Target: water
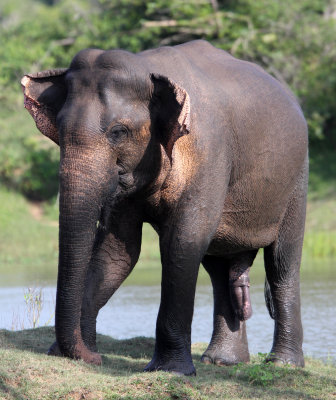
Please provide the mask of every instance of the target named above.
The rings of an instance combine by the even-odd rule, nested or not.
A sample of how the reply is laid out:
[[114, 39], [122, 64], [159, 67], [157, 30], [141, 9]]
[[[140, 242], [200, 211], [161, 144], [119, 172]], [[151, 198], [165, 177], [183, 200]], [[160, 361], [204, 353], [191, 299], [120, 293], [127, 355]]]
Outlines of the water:
[[[336, 360], [336, 345], [335, 274], [330, 262], [330, 267], [326, 268], [325, 264], [317, 265], [303, 271], [301, 282], [302, 317], [304, 330], [304, 353], [315, 358]], [[155, 325], [160, 299], [160, 285], [145, 286], [141, 285], [127, 284], [119, 289], [99, 314], [97, 324], [98, 332], [120, 339], [131, 338], [137, 336], [155, 337]], [[273, 334], [273, 321], [269, 316], [265, 304], [263, 290], [263, 274], [261, 268], [251, 273], [251, 295], [253, 310], [253, 316], [247, 323], [249, 347], [252, 354], [260, 352], [265, 353], [271, 349]], [[207, 342], [211, 339], [213, 306], [212, 301], [212, 290], [208, 279], [202, 271], [197, 288], [193, 323], [192, 328], [192, 342]], [[31, 324], [28, 319], [24, 299], [24, 291], [28, 290], [23, 287], [13, 287], [9, 288], [0, 288], [0, 328], [9, 329], [16, 329], [29, 328]], [[48, 323], [53, 324], [53, 315], [55, 304], [55, 287], [48, 286], [43, 289], [43, 307], [39, 323], [41, 325]], [[159, 277], [159, 268], [156, 272]]]

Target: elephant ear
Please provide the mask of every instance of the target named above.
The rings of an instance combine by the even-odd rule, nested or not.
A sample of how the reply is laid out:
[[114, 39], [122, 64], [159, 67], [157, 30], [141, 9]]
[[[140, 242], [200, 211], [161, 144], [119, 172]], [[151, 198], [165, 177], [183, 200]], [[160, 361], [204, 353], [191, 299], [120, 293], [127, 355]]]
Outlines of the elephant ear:
[[65, 81], [65, 77], [66, 69], [53, 70], [45, 71], [34, 74], [27, 74], [22, 78], [21, 83], [24, 95], [24, 106], [32, 116], [38, 129], [46, 136], [59, 145], [59, 137], [56, 125], [56, 118], [66, 99], [67, 91]]
[[153, 83], [153, 90], [150, 105], [150, 111], [152, 123], [155, 132], [159, 135], [159, 139], [163, 146], [170, 160], [172, 160], [172, 152], [174, 144], [180, 137], [190, 132], [190, 99], [186, 90], [179, 86], [168, 78], [158, 74], [151, 74], [150, 76]]

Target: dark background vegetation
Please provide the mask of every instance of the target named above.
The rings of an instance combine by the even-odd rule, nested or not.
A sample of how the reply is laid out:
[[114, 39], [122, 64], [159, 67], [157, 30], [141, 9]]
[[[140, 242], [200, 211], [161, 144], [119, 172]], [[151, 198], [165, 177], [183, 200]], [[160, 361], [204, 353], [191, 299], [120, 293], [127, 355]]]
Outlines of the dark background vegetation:
[[[304, 250], [303, 272], [314, 282], [335, 282], [334, 262], [336, 252], [336, 0], [30, 0], [0, 0], [0, 270], [2, 286], [36, 285], [42, 281], [55, 285], [57, 270], [57, 228], [58, 209], [57, 205], [59, 148], [38, 132], [30, 115], [24, 110], [20, 82], [23, 74], [56, 67], [66, 67], [77, 52], [85, 47], [122, 48], [134, 52], [163, 45], [171, 45], [202, 38], [238, 57], [258, 63], [279, 80], [290, 86], [300, 101], [309, 126], [310, 150], [310, 186]], [[105, 354], [103, 367], [94, 367], [63, 358], [49, 359], [42, 354], [55, 339], [52, 327], [16, 332], [0, 331], [0, 399], [44, 398], [65, 399], [85, 398], [131, 399], [193, 399], [230, 398], [335, 399], [335, 361], [326, 363], [306, 358], [306, 370], [274, 367], [261, 361], [260, 355], [253, 358], [250, 365], [214, 369], [199, 362], [204, 346], [192, 347], [198, 374], [196, 378], [185, 378], [163, 373], [140, 374], [152, 353], [153, 339], [146, 338], [121, 341], [99, 336], [99, 348]], [[144, 229], [141, 257], [130, 284], [160, 284], [160, 253], [156, 234], [148, 225]], [[251, 273], [262, 274], [261, 260]], [[332, 349], [334, 341], [327, 340], [323, 345]], [[312, 314], [312, 324], [319, 325]], [[203, 269], [203, 280], [208, 278]], [[317, 340], [325, 337], [323, 331]], [[10, 306], [3, 313], [10, 313]], [[310, 300], [321, 299], [317, 295]]]
[[57, 67], [67, 67], [76, 52], [86, 47], [121, 48], [134, 52], [163, 45], [172, 45], [199, 38], [205, 39], [235, 56], [258, 63], [279, 80], [289, 85], [299, 99], [308, 122], [310, 141], [311, 169], [310, 198], [335, 195], [336, 161], [336, 0], [281, 0], [191, 0], [32, 0], [0, 0], [0, 182], [34, 200], [47, 200], [55, 197], [58, 189], [57, 177], [58, 159], [58, 148], [38, 134], [32, 120], [24, 109], [20, 86], [20, 79], [24, 73]]

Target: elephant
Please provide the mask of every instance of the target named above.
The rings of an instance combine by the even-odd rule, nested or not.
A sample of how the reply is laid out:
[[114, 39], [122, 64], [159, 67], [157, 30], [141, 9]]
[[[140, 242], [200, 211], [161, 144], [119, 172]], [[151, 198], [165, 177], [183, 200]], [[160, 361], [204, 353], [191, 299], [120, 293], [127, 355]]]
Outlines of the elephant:
[[304, 367], [300, 302], [300, 269], [305, 220], [308, 167], [308, 145], [307, 124], [297, 100], [290, 90], [254, 63], [241, 60], [201, 39], [178, 45], [146, 50], [135, 54], [121, 49], [106, 50], [84, 49], [74, 57], [69, 67], [25, 75], [21, 81], [26, 108], [32, 116], [38, 129], [60, 147], [59, 186], [59, 254], [55, 322], [56, 341], [50, 352], [56, 348], [64, 356], [99, 365], [103, 361], [96, 347], [96, 320], [98, 313], [130, 273], [139, 259], [143, 223], [150, 223], [159, 235], [162, 270], [161, 297], [157, 321], [154, 354], [145, 371], [163, 370], [186, 375], [196, 374], [191, 354], [191, 326], [197, 277], [201, 262], [209, 274], [213, 285], [214, 307], [213, 334], [209, 345], [202, 357], [202, 362], [227, 365], [250, 361], [245, 321], [252, 313], [249, 291], [249, 271], [259, 249], [263, 249], [266, 275], [266, 300], [274, 325], [273, 345], [267, 360], [271, 362]]

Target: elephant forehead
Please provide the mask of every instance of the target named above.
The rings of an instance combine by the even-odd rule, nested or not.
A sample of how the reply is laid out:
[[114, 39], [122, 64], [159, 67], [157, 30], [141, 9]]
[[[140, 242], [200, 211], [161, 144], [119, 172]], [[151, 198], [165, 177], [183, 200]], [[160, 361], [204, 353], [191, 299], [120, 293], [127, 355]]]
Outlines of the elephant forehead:
[[108, 50], [106, 51], [98, 49], [85, 49], [78, 52], [71, 62], [70, 69], [74, 70], [89, 69], [116, 70], [131, 69], [139, 71], [143, 70], [144, 68], [143, 60], [137, 55], [124, 50]]
[[88, 68], [79, 70], [69, 70], [66, 77], [68, 92], [71, 97], [96, 96], [105, 104], [113, 102], [148, 102], [151, 94], [150, 89], [151, 89], [149, 79], [137, 76], [131, 71], [94, 68]]
[[84, 128], [92, 132], [105, 132], [115, 124], [121, 124], [125, 125], [131, 130], [135, 129], [138, 130], [149, 122], [149, 112], [147, 107], [133, 95], [132, 97], [128, 92], [127, 96], [122, 94], [118, 91], [105, 87], [101, 88], [95, 83], [84, 86], [80, 79], [79, 82], [75, 82], [68, 96], [68, 98], [60, 114], [58, 119], [64, 130], [74, 132], [80, 131]]
[[139, 73], [145, 69], [144, 67], [143, 60], [137, 55], [124, 50], [109, 50], [103, 52], [96, 57], [94, 65], [100, 69], [119, 70], [127, 70], [129, 69]]
[[70, 69], [73, 70], [79, 70], [91, 68], [95, 63], [96, 59], [104, 52], [103, 50], [95, 49], [85, 49], [83, 50], [82, 50], [78, 53], [76, 55], [73, 59], [70, 65]]
[[76, 86], [83, 88], [90, 88], [92, 92], [102, 93], [107, 89], [118, 91], [120, 95], [127, 96], [136, 96], [142, 100], [150, 99], [151, 86], [150, 75], [144, 62], [138, 55], [122, 50], [112, 50], [106, 51], [95, 49], [86, 49], [81, 51], [74, 57], [67, 74], [67, 82], [75, 80], [77, 82]]

